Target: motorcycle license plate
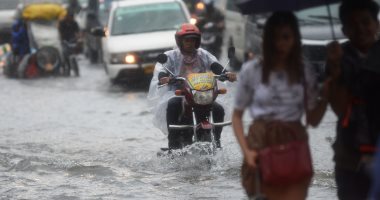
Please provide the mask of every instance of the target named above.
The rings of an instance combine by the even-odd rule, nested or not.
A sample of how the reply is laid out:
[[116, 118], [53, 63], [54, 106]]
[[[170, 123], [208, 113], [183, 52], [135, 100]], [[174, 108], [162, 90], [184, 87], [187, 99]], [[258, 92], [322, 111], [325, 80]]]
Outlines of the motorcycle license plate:
[[154, 65], [149, 65], [144, 68], [144, 73], [147, 74], [152, 74], [154, 70]]

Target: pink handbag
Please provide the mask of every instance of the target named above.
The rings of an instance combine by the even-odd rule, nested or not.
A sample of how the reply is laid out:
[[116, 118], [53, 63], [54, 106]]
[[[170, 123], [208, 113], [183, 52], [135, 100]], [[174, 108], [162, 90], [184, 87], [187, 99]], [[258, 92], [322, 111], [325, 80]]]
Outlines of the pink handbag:
[[285, 144], [269, 146], [259, 151], [259, 165], [262, 179], [265, 184], [274, 185], [284, 185], [292, 183], [312, 177], [313, 173], [312, 163], [311, 159], [310, 150], [307, 141], [301, 141], [297, 140]]
[[[311, 155], [309, 146], [307, 140], [294, 140], [284, 144], [279, 144], [266, 147], [260, 150], [258, 155], [259, 159], [259, 166], [263, 182], [267, 184], [274, 185], [285, 185], [293, 183], [313, 177], [313, 171]], [[305, 111], [307, 108], [307, 100], [306, 83], [303, 79], [304, 99], [304, 105]], [[289, 129], [293, 135], [298, 134], [293, 130]], [[306, 124], [308, 124], [307, 117], [306, 118]]]

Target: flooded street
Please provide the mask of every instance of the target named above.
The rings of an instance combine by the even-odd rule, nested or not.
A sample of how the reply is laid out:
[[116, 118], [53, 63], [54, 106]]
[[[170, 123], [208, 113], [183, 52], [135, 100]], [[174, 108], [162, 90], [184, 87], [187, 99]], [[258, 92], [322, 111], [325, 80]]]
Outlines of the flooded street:
[[[247, 199], [240, 184], [241, 152], [230, 127], [225, 128], [222, 135], [222, 143], [223, 149], [214, 156], [189, 155], [172, 159], [156, 155], [159, 149], [167, 146], [167, 139], [158, 129], [154, 128], [151, 122], [152, 115], [146, 106], [147, 89], [128, 89], [111, 85], [101, 65], [92, 66], [83, 57], [80, 61], [81, 77], [63, 77], [29, 80], [9, 79], [0, 74], [0, 199], [52, 199], [56, 200], [71, 199], [189, 199]], [[318, 129], [309, 129], [315, 169], [315, 175], [308, 199], [336, 200], [331, 145], [334, 135], [336, 117], [329, 111]]]

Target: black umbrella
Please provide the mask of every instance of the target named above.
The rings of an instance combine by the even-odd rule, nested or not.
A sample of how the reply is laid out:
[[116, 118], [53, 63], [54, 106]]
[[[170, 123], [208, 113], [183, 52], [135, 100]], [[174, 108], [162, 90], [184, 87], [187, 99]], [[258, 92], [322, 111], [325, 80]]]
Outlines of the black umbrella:
[[326, 5], [327, 10], [329, 15], [330, 24], [332, 32], [333, 37], [335, 40], [335, 34], [333, 30], [333, 25], [330, 8], [329, 4], [333, 3], [340, 2], [340, 0], [235, 0], [237, 6], [240, 10], [242, 14], [255, 14], [276, 11], [296, 11], [308, 8], [322, 5]]

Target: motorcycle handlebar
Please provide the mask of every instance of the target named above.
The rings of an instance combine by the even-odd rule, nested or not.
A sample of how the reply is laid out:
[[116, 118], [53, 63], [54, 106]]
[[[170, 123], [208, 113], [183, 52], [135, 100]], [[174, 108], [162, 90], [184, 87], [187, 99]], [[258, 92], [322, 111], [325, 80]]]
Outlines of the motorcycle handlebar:
[[228, 80], [228, 78], [227, 74], [222, 74], [218, 75], [214, 75], [214, 77], [215, 77], [220, 81], [224, 82], [224, 81]]
[[[186, 78], [182, 77], [174, 77], [170, 78], [169, 82], [164, 84], [162, 84], [158, 83], [158, 88], [159, 88], [169, 85], [173, 85], [181, 81], [182, 83], [182, 81], [186, 81]], [[223, 82], [229, 79], [227, 75], [228, 74], [221, 74], [219, 75], [214, 75], [214, 77], [218, 79], [218, 80]]]
[[186, 78], [182, 77], [172, 77], [170, 78], [168, 83], [162, 84], [158, 83], [159, 86], [157, 87], [159, 88], [169, 85], [173, 85], [179, 82], [180, 81], [186, 81]]
[[183, 77], [173, 77], [171, 78], [170, 78], [168, 83], [169, 85], [173, 85], [181, 81], [182, 83], [182, 81], [186, 81], [187, 80]]

